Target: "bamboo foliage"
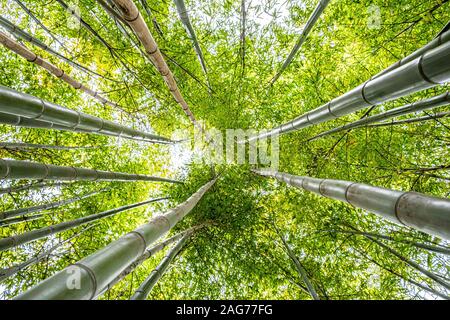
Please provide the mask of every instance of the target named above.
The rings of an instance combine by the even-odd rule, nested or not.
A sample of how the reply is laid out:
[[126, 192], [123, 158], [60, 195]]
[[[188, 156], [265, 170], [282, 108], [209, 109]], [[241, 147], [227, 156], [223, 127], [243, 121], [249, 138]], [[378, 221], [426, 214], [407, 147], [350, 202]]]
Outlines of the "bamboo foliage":
[[15, 217], [21, 215], [26, 215], [32, 213], [43, 211], [56, 208], [76, 202], [91, 197], [100, 193], [106, 191], [106, 188], [101, 190], [87, 193], [81, 196], [77, 196], [72, 198], [45, 204], [29, 207], [16, 209], [0, 212], [0, 220]]
[[61, 180], [88, 181], [152, 181], [176, 183], [181, 183], [178, 181], [170, 179], [145, 175], [116, 172], [103, 171], [99, 170], [67, 166], [60, 166], [27, 161], [0, 159], [0, 179], [12, 180], [23, 179]]
[[148, 28], [138, 9], [132, 0], [113, 0], [114, 3], [121, 12], [123, 17], [139, 39], [145, 50], [148, 58], [154, 65], [163, 78], [175, 100], [182, 108], [193, 124], [202, 131], [202, 127], [196, 120], [187, 103], [184, 99], [178, 87], [175, 79], [172, 73], [162, 55], [158, 46]]
[[116, 214], [122, 212], [138, 207], [154, 202], [165, 200], [168, 198], [157, 198], [141, 202], [116, 208], [99, 213], [64, 222], [50, 226], [37, 229], [17, 235], [0, 239], [0, 251], [3, 251], [45, 237], [59, 233], [85, 224], [90, 222], [99, 220]]
[[349, 203], [355, 207], [369, 211], [400, 225], [408, 226], [423, 232], [446, 239], [450, 239], [450, 199], [434, 197], [414, 192], [404, 192], [358, 183], [348, 181], [327, 179], [320, 179], [302, 176], [298, 176], [267, 170], [253, 170], [254, 172], [263, 176], [270, 176], [275, 178], [297, 188], [313, 192], [319, 195]]
[[[156, 216], [147, 223], [127, 234], [91, 255], [81, 260], [74, 265], [61, 271], [15, 298], [24, 300], [35, 299], [92, 299], [102, 292], [108, 285], [112, 281], [145, 252], [146, 248], [168, 231], [187, 215], [195, 206], [206, 192], [210, 189], [217, 179], [217, 177], [204, 185], [188, 199], [174, 208], [169, 210], [163, 215]], [[67, 286], [67, 281], [71, 279], [72, 270], [75, 266], [79, 272], [79, 289], [72, 289]]]
[[280, 69], [270, 82], [270, 86], [274, 84], [284, 71], [290, 64], [305, 41], [308, 35], [320, 16], [323, 12], [330, 1], [331, 0], [319, 0], [319, 2], [306, 23], [306, 24], [301, 33], [300, 36], [295, 45]]
[[23, 191], [30, 190], [40, 189], [48, 187], [58, 187], [58, 186], [70, 184], [70, 182], [47, 183], [42, 181], [38, 181], [36, 182], [29, 183], [22, 185], [14, 186], [3, 188], [0, 189], [0, 195], [2, 194], [19, 192]]
[[74, 88], [83, 92], [97, 100], [101, 103], [111, 106], [115, 108], [122, 109], [118, 104], [107, 99], [101, 96], [99, 92], [95, 91], [79, 82], [68, 75], [65, 71], [61, 69], [49, 62], [40, 57], [36, 54], [24, 46], [15, 41], [9, 37], [4, 33], [0, 31], [0, 41], [4, 46], [17, 54], [21, 56], [30, 62], [40, 66], [55, 76], [68, 84]]
[[167, 254], [162, 260], [158, 266], [149, 275], [135, 292], [129, 300], [145, 300], [152, 289], [157, 282], [164, 274], [167, 270], [170, 264], [183, 248], [187, 242], [191, 234], [185, 234], [177, 243]]
[[162, 250], [166, 247], [179, 240], [185, 236], [190, 236], [197, 231], [206, 225], [200, 225], [188, 229], [188, 230], [181, 232], [154, 246], [148, 249], [137, 259], [131, 264], [118, 276], [110, 283], [107, 286], [102, 293], [98, 294], [100, 295], [107, 291], [133, 271], [144, 262]]
[[365, 108], [376, 105], [444, 83], [450, 80], [450, 43], [448, 41], [433, 49], [425, 51], [423, 54], [399, 67], [367, 81], [355, 88], [325, 104], [294, 119], [262, 134], [253, 136], [247, 140], [251, 141], [275, 135], [283, 134], [294, 131], [341, 117]]
[[74, 110], [68, 109], [52, 103], [27, 94], [21, 93], [8, 87], [0, 86], [0, 112], [11, 115], [8, 117], [2, 117], [1, 122], [16, 125], [28, 126], [27, 121], [33, 126], [47, 128], [65, 129], [83, 132], [122, 137], [129, 139], [168, 144], [174, 142], [169, 139], [130, 128], [122, 125]]
[[197, 55], [203, 71], [207, 80], [208, 87], [211, 87], [208, 80], [207, 69], [202, 50], [197, 39], [197, 37], [189, 18], [189, 16], [185, 4], [183, 0], [174, 0], [177, 10], [180, 19], [184, 26], [192, 41]]
[[307, 140], [310, 141], [315, 140], [319, 138], [330, 134], [360, 127], [377, 122], [390, 119], [396, 117], [407, 114], [415, 112], [427, 110], [450, 104], [450, 97], [448, 92], [431, 98], [422, 100], [412, 103], [396, 108], [390, 110], [379, 114], [367, 117], [333, 129], [326, 131], [315, 136]]

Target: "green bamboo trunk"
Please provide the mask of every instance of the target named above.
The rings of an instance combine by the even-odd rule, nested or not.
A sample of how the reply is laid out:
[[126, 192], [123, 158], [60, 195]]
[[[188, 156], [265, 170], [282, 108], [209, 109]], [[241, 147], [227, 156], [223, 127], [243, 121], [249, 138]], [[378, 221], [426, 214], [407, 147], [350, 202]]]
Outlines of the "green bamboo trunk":
[[332, 129], [319, 134], [307, 140], [310, 141], [315, 140], [321, 137], [346, 130], [349, 130], [362, 127], [366, 125], [404, 115], [412, 113], [431, 109], [439, 107], [450, 104], [450, 96], [448, 92], [431, 98], [422, 100], [383, 112], [379, 114], [367, 117], [350, 123], [343, 126]]
[[64, 146], [56, 145], [38, 144], [28, 143], [6, 142], [2, 142], [4, 143], [0, 143], [0, 148], [10, 149], [15, 150], [39, 149], [61, 150], [75, 150], [88, 149], [95, 148], [97, 147], [87, 146]]
[[305, 41], [308, 35], [315, 24], [323, 12], [330, 1], [331, 0], [319, 0], [319, 2], [306, 23], [306, 24], [301, 33], [300, 36], [295, 45], [280, 69], [270, 82], [270, 85], [273, 85], [284, 71], [290, 64]]
[[59, 233], [85, 224], [90, 222], [99, 220], [116, 214], [125, 211], [148, 204], [154, 202], [164, 200], [168, 198], [158, 198], [120, 207], [99, 213], [64, 222], [50, 226], [34, 230], [17, 235], [0, 239], [0, 251], [2, 251], [19, 246], [20, 245]]
[[87, 132], [110, 135], [130, 139], [141, 140], [158, 143], [173, 143], [170, 139], [143, 132], [106, 120], [77, 111], [68, 109], [52, 103], [12, 89], [4, 86], [0, 86], [0, 112], [12, 115], [12, 117], [9, 121], [16, 117], [33, 118], [32, 120], [36, 120], [73, 129], [78, 129]]
[[254, 172], [263, 176], [270, 176], [275, 178], [297, 188], [307, 190], [322, 196], [346, 202], [358, 208], [361, 208], [374, 213], [395, 223], [413, 228], [429, 234], [450, 240], [450, 199], [434, 197], [414, 192], [404, 192], [358, 183], [348, 181], [327, 179], [320, 179], [302, 176], [298, 176], [267, 170], [254, 170]]
[[168, 253], [162, 260], [160, 264], [149, 275], [135, 292], [133, 296], [129, 299], [134, 300], [145, 300], [152, 289], [159, 279], [163, 276], [170, 264], [173, 260], [178, 254], [187, 242], [190, 236], [187, 234], [181, 238], [178, 242]]
[[106, 189], [102, 189], [102, 190], [91, 192], [84, 195], [71, 198], [46, 204], [23, 208], [21, 208], [0, 212], [0, 220], [15, 217], [20, 215], [24, 215], [56, 208], [76, 202], [90, 197], [98, 194], [102, 192], [106, 191]]
[[355, 88], [325, 104], [294, 119], [264, 133], [250, 137], [249, 141], [287, 133], [328, 121], [338, 118], [368, 107], [374, 106], [426, 89], [445, 83], [450, 80], [450, 42], [448, 41], [438, 46], [425, 52], [413, 60], [378, 77], [367, 81]]
[[[144, 225], [125, 235], [89, 256], [81, 260], [74, 265], [63, 270], [20, 295], [16, 299], [92, 299], [104, 290], [116, 277], [145, 252], [146, 248], [168, 231], [187, 215], [195, 206], [215, 182], [217, 177], [203, 186], [188, 199], [176, 207], [168, 211], [163, 215], [157, 216]], [[68, 282], [72, 281], [74, 271], [76, 274], [76, 285], [68, 287]]]
[[99, 170], [75, 167], [67, 166], [59, 166], [34, 162], [14, 160], [0, 159], [0, 179], [14, 180], [21, 179], [57, 180], [91, 181], [151, 181], [177, 183], [182, 183], [175, 180], [145, 175], [116, 172], [103, 171]]
[[45, 215], [41, 214], [35, 214], [37, 215], [28, 216], [24, 216], [6, 219], [0, 221], [0, 227], [4, 227], [20, 223], [28, 221], [32, 221], [37, 220], [43, 217]]

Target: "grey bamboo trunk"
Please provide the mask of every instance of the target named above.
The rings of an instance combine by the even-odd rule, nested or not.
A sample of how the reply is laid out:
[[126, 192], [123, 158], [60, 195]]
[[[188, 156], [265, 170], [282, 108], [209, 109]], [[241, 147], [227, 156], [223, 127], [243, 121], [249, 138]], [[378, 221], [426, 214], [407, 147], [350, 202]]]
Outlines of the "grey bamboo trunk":
[[15, 217], [20, 215], [24, 215], [56, 208], [76, 202], [90, 197], [98, 194], [107, 190], [102, 188], [102, 190], [91, 192], [84, 195], [71, 198], [50, 203], [29, 207], [21, 208], [0, 212], [0, 220]]
[[99, 170], [76, 167], [68, 166], [59, 166], [34, 162], [14, 160], [0, 159], [0, 179], [14, 180], [21, 179], [59, 180], [90, 181], [152, 181], [176, 183], [182, 183], [175, 180], [164, 178], [145, 175], [116, 172], [103, 171]]
[[157, 282], [164, 274], [167, 270], [170, 264], [173, 260], [178, 254], [187, 242], [191, 234], [186, 234], [177, 243], [168, 253], [162, 260], [158, 266], [149, 275], [135, 292], [130, 299], [133, 300], [145, 300], [152, 289]]
[[168, 198], [158, 198], [120, 207], [99, 213], [64, 222], [50, 226], [34, 230], [17, 235], [0, 239], [0, 251], [2, 251], [33, 241], [71, 229], [85, 224], [90, 222], [99, 220], [116, 214], [125, 211], [151, 203], [158, 201], [166, 200]]
[[52, 103], [12, 89], [4, 86], [0, 86], [0, 112], [12, 115], [12, 120], [16, 117], [22, 117], [58, 125], [72, 129], [79, 129], [85, 132], [90, 132], [100, 134], [104, 134], [138, 140], [161, 143], [173, 143], [170, 139], [143, 132], [106, 120], [77, 111], [68, 109]]
[[44, 216], [43, 214], [38, 214], [36, 215], [28, 216], [24, 216], [6, 219], [0, 221], [0, 227], [4, 227], [12, 225], [23, 222], [30, 221], [38, 220]]
[[431, 114], [426, 116], [416, 117], [418, 118], [412, 118], [394, 121], [389, 122], [385, 122], [368, 125], [368, 127], [376, 127], [393, 126], [397, 125], [413, 123], [420, 122], [424, 122], [432, 120], [437, 119], [448, 117], [450, 116], [450, 112], [446, 111], [448, 112], [439, 112], [435, 114]]
[[[63, 150], [77, 150], [95, 148], [97, 147], [85, 146], [70, 146], [50, 145], [42, 144], [24, 143], [6, 142], [2, 142], [4, 143], [0, 143], [0, 148], [10, 149], [17, 150], [38, 149], [42, 149]], [[1, 113], [0, 116], [1, 118]]]
[[[91, 299], [95, 297], [125, 269], [145, 252], [146, 248], [168, 231], [187, 215], [195, 206], [215, 182], [217, 177], [203, 186], [187, 200], [176, 207], [170, 210], [163, 215], [157, 216], [144, 225], [125, 235], [89, 256], [81, 260], [75, 264], [63, 270], [20, 295], [15, 299]], [[72, 274], [76, 272], [76, 283], [73, 283], [74, 278]]]
[[166, 247], [179, 240], [186, 235], [191, 235], [198, 230], [204, 227], [204, 224], [199, 226], [193, 227], [183, 232], [181, 232], [154, 246], [146, 250], [144, 254], [143, 254], [131, 264], [112, 281], [105, 287], [104, 291], [99, 294], [99, 296], [105, 292], [110, 289], [124, 278], [133, 271], [144, 262], [162, 250]]
[[450, 104], [450, 96], [448, 92], [431, 98], [422, 100], [412, 103], [375, 115], [364, 118], [337, 128], [332, 129], [319, 134], [307, 140], [310, 141], [315, 140], [321, 137], [334, 133], [361, 127], [370, 124], [381, 121], [386, 120], [403, 115], [411, 113], [416, 112], [427, 110], [439, 107]]
[[320, 179], [302, 176], [298, 176], [267, 170], [254, 170], [254, 172], [263, 176], [269, 176], [277, 179], [297, 188], [307, 190], [322, 196], [346, 202], [354, 206], [374, 213], [395, 223], [414, 228], [423, 232], [449, 240], [450, 238], [450, 199], [433, 197], [419, 193], [398, 191], [349, 181], [326, 179]]
[[415, 59], [374, 79], [370, 79], [357, 87], [321, 106], [262, 134], [253, 136], [248, 139], [250, 141], [287, 133], [328, 121], [350, 114], [367, 107], [374, 106], [441, 84], [445, 83], [450, 80], [450, 43], [448, 41], [435, 48], [427, 51]]
[[302, 31], [299, 38], [296, 43], [294, 47], [280, 69], [270, 82], [270, 85], [273, 85], [284, 71], [290, 64], [305, 41], [308, 35], [313, 27], [316, 23], [330, 1], [331, 0], [319, 0], [318, 4], [312, 13]]

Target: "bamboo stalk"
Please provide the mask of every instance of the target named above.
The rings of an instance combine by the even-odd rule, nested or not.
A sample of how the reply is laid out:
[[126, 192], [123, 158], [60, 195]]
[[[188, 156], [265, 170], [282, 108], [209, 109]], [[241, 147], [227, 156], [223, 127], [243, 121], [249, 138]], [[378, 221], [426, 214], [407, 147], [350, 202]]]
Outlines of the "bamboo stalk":
[[164, 275], [168, 268], [170, 264], [183, 248], [187, 242], [191, 235], [186, 233], [168, 253], [162, 260], [158, 266], [154, 269], [135, 292], [129, 300], [145, 300], [152, 289], [159, 279]]
[[[33, 299], [91, 299], [95, 297], [125, 269], [145, 252], [146, 248], [168, 231], [187, 215], [195, 206], [215, 182], [217, 177], [203, 186], [188, 199], [174, 208], [168, 211], [163, 215], [157, 216], [144, 225], [125, 235], [89, 256], [81, 260], [74, 265], [63, 270], [15, 298], [24, 300]], [[79, 286], [70, 287], [67, 285], [73, 278], [73, 269], [77, 274], [77, 282]]]
[[0, 15], [0, 25], [4, 27], [9, 32], [18, 38], [23, 39], [30, 43], [34, 45], [54, 56], [64, 61], [73, 67], [83, 72], [114, 82], [118, 82], [118, 81], [107, 77], [96, 72], [78, 63], [73, 61], [62, 54], [54, 50], [38, 39], [32, 36], [28, 33]]
[[10, 187], [0, 189], [0, 195], [3, 194], [28, 190], [40, 189], [48, 187], [57, 187], [63, 185], [68, 185], [71, 183], [65, 182], [53, 183], [49, 184], [42, 181], [37, 181], [39, 182], [28, 183], [28, 184]]
[[319, 0], [319, 2], [306, 23], [306, 24], [301, 33], [300, 36], [295, 45], [280, 69], [270, 82], [270, 85], [273, 85], [284, 71], [290, 64], [305, 41], [308, 35], [320, 16], [323, 12], [330, 1], [331, 0]]
[[7, 219], [0, 221], [0, 227], [4, 227], [27, 221], [30, 221], [37, 220], [43, 217], [45, 215], [43, 214], [35, 214], [37, 215], [28, 216], [24, 216]]
[[68, 109], [52, 103], [18, 91], [0, 85], [0, 112], [5, 113], [10, 115], [10, 117], [1, 117], [0, 122], [16, 125], [29, 121], [33, 124], [39, 125], [43, 128], [55, 128], [63, 130], [66, 128], [82, 132], [122, 137], [129, 139], [168, 144], [173, 142], [172, 140], [162, 137], [137, 130], [106, 120], [74, 110]]
[[180, 181], [164, 178], [145, 175], [106, 171], [68, 166], [60, 166], [27, 161], [0, 159], [0, 179], [14, 180], [21, 179], [63, 180], [88, 181], [152, 181], [176, 183], [181, 183]]
[[46, 60], [45, 60], [24, 46], [15, 41], [9, 37], [4, 33], [0, 31], [0, 42], [7, 48], [29, 61], [43, 68], [55, 76], [68, 84], [74, 88], [80, 90], [93, 98], [97, 100], [102, 104], [105, 104], [124, 111], [122, 107], [118, 104], [107, 99], [101, 96], [99, 92], [95, 91], [79, 82], [71, 77], [63, 70], [54, 65]]
[[206, 225], [199, 225], [201, 226], [196, 226], [189, 229], [185, 231], [181, 232], [154, 246], [148, 249], [138, 258], [131, 264], [112, 281], [105, 287], [104, 291], [100, 293], [97, 297], [103, 294], [110, 289], [124, 278], [133, 271], [144, 262], [154, 255], [162, 250], [166, 247], [179, 240], [185, 236], [190, 236], [197, 231]]
[[35, 144], [29, 143], [9, 142], [1, 142], [0, 144], [0, 148], [19, 150], [34, 149], [43, 149], [64, 150], [74, 150], [85, 149], [96, 148], [98, 147], [92, 146], [65, 146], [57, 145]]
[[297, 188], [307, 190], [322, 196], [346, 202], [356, 207], [369, 211], [400, 225], [408, 226], [423, 232], [449, 240], [450, 238], [450, 200], [445, 198], [438, 198], [414, 192], [406, 192], [393, 190], [360, 183], [356, 183], [348, 181], [327, 179], [320, 179], [302, 176], [298, 176], [267, 170], [254, 170], [252, 171], [263, 176], [269, 176], [277, 179]]
[[359, 128], [369, 124], [389, 119], [403, 115], [435, 108], [450, 104], [450, 96], [449, 92], [430, 98], [422, 100], [399, 107], [383, 112], [379, 114], [367, 117], [333, 129], [323, 132], [307, 140], [312, 141], [324, 136], [346, 130], [350, 130], [355, 128]]
[[[357, 87], [325, 104], [290, 121], [261, 134], [250, 137], [248, 141], [265, 138], [270, 136], [279, 135], [294, 131], [341, 117], [365, 108], [378, 105], [388, 101], [402, 97], [446, 82], [450, 80], [450, 42], [448, 41], [439, 46], [425, 52], [415, 59], [374, 79], [370, 79]], [[246, 141], [240, 141], [241, 144]]]
[[432, 114], [415, 118], [406, 119], [395, 121], [372, 124], [368, 125], [368, 127], [376, 127], [393, 126], [401, 124], [406, 124], [418, 122], [423, 122], [427, 121], [446, 117], [450, 116], [450, 112], [438, 112], [440, 113]]
[[158, 201], [166, 200], [168, 198], [157, 198], [129, 205], [120, 207], [99, 213], [90, 215], [76, 219], [45, 227], [20, 234], [0, 239], [0, 251], [4, 251], [8, 249], [52, 235], [83, 225], [90, 222], [99, 220], [116, 214], [125, 211], [151, 203]]
[[0, 220], [15, 217], [20, 215], [24, 215], [36, 212], [44, 211], [56, 208], [76, 202], [91, 197], [107, 190], [106, 188], [101, 190], [88, 193], [81, 196], [77, 196], [72, 198], [35, 206], [16, 209], [0, 212]]
[[202, 69], [205, 75], [208, 87], [211, 87], [209, 82], [207, 69], [202, 50], [197, 39], [197, 37], [189, 18], [189, 16], [185, 4], [183, 0], [174, 0], [177, 10], [179, 17], [187, 32], [190, 37], [193, 44]]
[[163, 78], [171, 93], [175, 99], [176, 102], [181, 105], [182, 109], [194, 125], [201, 130], [203, 130], [200, 124], [196, 120], [187, 103], [184, 99], [178, 87], [175, 79], [172, 73], [162, 55], [158, 46], [148, 28], [138, 9], [132, 0], [112, 0], [121, 12], [123, 17], [139, 39], [147, 54], [146, 56], [154, 65]]

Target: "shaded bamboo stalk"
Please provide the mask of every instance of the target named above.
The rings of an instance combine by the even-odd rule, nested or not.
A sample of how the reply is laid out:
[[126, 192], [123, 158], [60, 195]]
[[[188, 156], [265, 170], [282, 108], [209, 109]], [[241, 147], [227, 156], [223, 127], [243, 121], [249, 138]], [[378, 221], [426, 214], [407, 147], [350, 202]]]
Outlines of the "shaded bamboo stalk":
[[103, 292], [99, 294], [99, 296], [110, 289], [138, 267], [139, 266], [151, 257], [173, 243], [179, 240], [185, 236], [191, 236], [195, 232], [200, 229], [206, 225], [199, 225], [201, 226], [196, 226], [189, 229], [185, 231], [181, 232], [154, 246], [148, 249], [144, 253], [122, 272], [110, 283], [106, 286]]
[[141, 202], [116, 208], [99, 213], [64, 222], [50, 226], [34, 230], [13, 236], [0, 239], [0, 251], [4, 251], [8, 249], [46, 237], [83, 225], [90, 222], [99, 220], [116, 214], [125, 211], [151, 203], [158, 201], [166, 200], [168, 198], [157, 198]]
[[44, 214], [35, 214], [37, 215], [28, 216], [24, 216], [7, 219], [0, 221], [0, 227], [4, 227], [12, 225], [23, 222], [30, 221], [38, 220], [44, 216]]
[[287, 242], [286, 241], [277, 227], [276, 226], [274, 221], [273, 223], [274, 227], [283, 244], [285, 249], [288, 254], [289, 257], [294, 264], [294, 265], [296, 269], [306, 286], [308, 292], [314, 300], [320, 300], [320, 298], [315, 289], [306, 271], [299, 261]]
[[106, 188], [101, 190], [92, 192], [85, 194], [81, 196], [77, 196], [72, 198], [58, 201], [50, 203], [34, 206], [30, 207], [22, 208], [0, 212], [0, 220], [15, 217], [20, 215], [24, 215], [32, 213], [39, 212], [60, 207], [66, 205], [91, 197], [107, 190]]
[[114, 3], [121, 12], [123, 17], [139, 39], [146, 52], [146, 57], [151, 61], [163, 78], [171, 93], [175, 99], [176, 102], [181, 105], [182, 109], [196, 127], [203, 131], [202, 127], [196, 120], [187, 103], [184, 99], [178, 87], [175, 79], [172, 73], [162, 55], [158, 46], [148, 28], [138, 9], [132, 0], [113, 0]]
[[52, 128], [54, 126], [58, 129], [62, 130], [66, 128], [69, 130], [74, 130], [82, 132], [122, 137], [129, 139], [168, 144], [173, 142], [172, 140], [162, 137], [133, 129], [122, 125], [74, 110], [68, 109], [52, 103], [18, 91], [0, 85], [0, 112], [12, 115], [4, 120], [2, 116], [2, 123], [8, 123], [14, 125], [20, 125], [21, 122], [28, 120], [22, 118], [28, 118], [31, 124], [45, 122], [42, 127]]
[[118, 81], [107, 77], [96, 72], [70, 59], [49, 47], [44, 43], [38, 39], [32, 36], [8, 20], [1, 16], [0, 17], [0, 25], [2, 26], [17, 38], [23, 39], [32, 44], [36, 46], [50, 54], [62, 60], [71, 66], [83, 72], [105, 79], [111, 81], [118, 82]]
[[30, 183], [22, 185], [14, 186], [0, 189], [0, 194], [13, 193], [29, 190], [33, 190], [46, 188], [57, 187], [65, 185], [69, 185], [72, 183], [68, 182], [47, 183], [43, 181], [38, 181], [36, 182]]
[[116, 103], [109, 100], [101, 96], [99, 92], [93, 90], [74, 79], [65, 73], [65, 71], [61, 69], [47, 61], [43, 59], [33, 52], [24, 46], [15, 41], [9, 37], [4, 33], [0, 31], [0, 42], [7, 48], [26, 59], [28, 61], [40, 66], [55, 76], [68, 84], [74, 88], [83, 92], [102, 103], [124, 111], [122, 107]]
[[429, 271], [425, 269], [415, 262], [405, 257], [395, 250], [384, 244], [373, 237], [369, 236], [364, 236], [367, 238], [371, 241], [375, 243], [379, 246], [390, 252], [390, 253], [394, 255], [403, 262], [434, 281], [439, 284], [446, 288], [448, 290], [450, 290], [450, 283], [447, 282], [434, 273]]
[[[98, 295], [112, 281], [133, 262], [145, 253], [146, 248], [168, 231], [187, 215], [195, 206], [215, 182], [217, 177], [203, 186], [189, 198], [184, 202], [166, 212], [164, 215], [156, 216], [147, 223], [141, 226], [73, 265], [61, 271], [18, 296], [16, 299], [28, 300], [33, 299], [45, 300], [52, 299], [92, 299]], [[66, 285], [73, 279], [73, 274], [74, 270], [77, 272], [79, 283], [76, 287]]]
[[404, 115], [412, 113], [431, 109], [439, 107], [450, 104], [450, 96], [449, 92], [430, 98], [422, 100], [383, 112], [379, 114], [367, 117], [333, 129], [323, 132], [307, 140], [312, 141], [324, 136], [343, 131], [362, 127], [366, 125]]
[[448, 41], [433, 49], [427, 51], [415, 59], [374, 79], [370, 79], [362, 84], [342, 95], [323, 105], [296, 118], [270, 130], [264, 133], [250, 137], [249, 141], [287, 133], [328, 121], [341, 117], [365, 108], [374, 106], [441, 84], [445, 83], [450, 80], [450, 42]]
[[96, 148], [98, 147], [92, 146], [68, 146], [54, 145], [38, 144], [26, 143], [6, 142], [2, 142], [4, 143], [0, 143], [0, 148], [19, 150], [34, 149], [42, 149], [63, 150], [74, 150], [87, 149]]
[[60, 242], [53, 246], [49, 249], [29, 259], [22, 263], [13, 266], [9, 268], [3, 269], [0, 270], [0, 283], [6, 279], [25, 269], [30, 266], [40, 262], [46, 259], [56, 250], [66, 243], [79, 236], [83, 233], [95, 226], [97, 224], [93, 224], [86, 227], [84, 229], [65, 240]]
[[450, 248], [442, 246], [431, 245], [417, 242], [411, 240], [401, 239], [397, 239], [393, 237], [384, 235], [367, 232], [352, 230], [327, 230], [324, 232], [336, 233], [349, 234], [360, 235], [364, 236], [377, 238], [386, 240], [399, 243], [408, 244], [418, 248], [424, 249], [432, 252], [445, 254], [446, 255], [450, 255]]
[[330, 1], [331, 0], [319, 0], [319, 2], [306, 23], [306, 24], [301, 33], [300, 36], [295, 45], [280, 69], [270, 82], [270, 85], [273, 85], [284, 71], [290, 64], [305, 41], [308, 35], [315, 24], [323, 12]]
[[433, 197], [419, 193], [398, 191], [364, 184], [341, 180], [325, 179], [320, 179], [302, 176], [298, 176], [267, 170], [254, 170], [252, 171], [263, 176], [269, 176], [277, 179], [297, 188], [307, 190], [322, 196], [346, 202], [357, 208], [363, 209], [376, 214], [395, 223], [411, 227], [420, 231], [449, 240], [450, 238], [450, 199]]
[[183, 248], [187, 242], [190, 237], [190, 234], [185, 234], [177, 243], [167, 254], [156, 268], [150, 274], [143, 282], [130, 299], [131, 300], [145, 300], [152, 289], [159, 279], [164, 275], [168, 268], [170, 264]]
[[427, 121], [446, 117], [450, 116], [450, 112], [438, 112], [440, 113], [432, 114], [415, 118], [406, 119], [395, 121], [389, 122], [385, 122], [373, 124], [368, 125], [368, 127], [376, 127], [393, 126], [402, 124], [406, 124], [418, 122], [423, 122]]
[[21, 179], [63, 180], [86, 181], [154, 181], [176, 183], [182, 183], [178, 181], [170, 179], [145, 175], [116, 172], [103, 171], [99, 170], [67, 166], [59, 166], [28, 161], [0, 159], [0, 179], [14, 180]]
[[174, 0], [177, 10], [179, 17], [187, 32], [193, 44], [202, 69], [205, 75], [207, 84], [209, 88], [211, 87], [209, 82], [206, 64], [202, 50], [197, 39], [197, 37], [189, 18], [189, 16], [185, 4], [183, 0]]

